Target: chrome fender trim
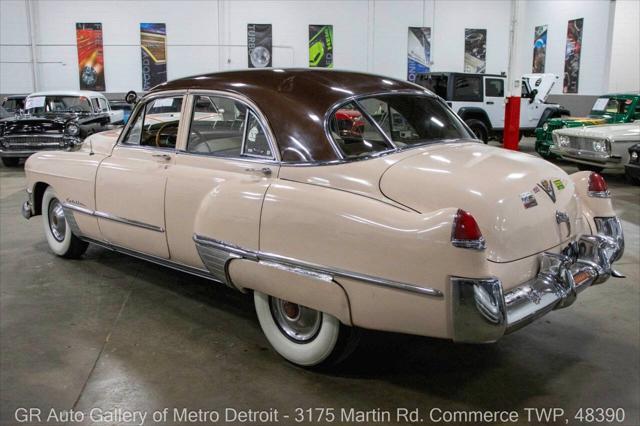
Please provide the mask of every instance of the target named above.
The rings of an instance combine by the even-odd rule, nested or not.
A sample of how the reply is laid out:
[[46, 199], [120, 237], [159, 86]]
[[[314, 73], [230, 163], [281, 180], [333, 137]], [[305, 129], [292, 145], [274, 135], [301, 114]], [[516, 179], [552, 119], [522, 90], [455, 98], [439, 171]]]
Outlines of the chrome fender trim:
[[124, 218], [108, 213], [90, 209], [66, 202], [65, 201], [62, 205], [65, 210], [65, 212], [71, 210], [84, 214], [96, 217], [141, 228], [157, 232], [164, 233], [165, 229], [162, 227], [137, 221], [135, 220]]
[[[275, 254], [247, 249], [225, 242], [200, 235], [194, 234], [193, 239], [199, 252], [204, 251], [211, 254], [215, 250], [215, 258], [210, 266], [203, 257], [203, 261], [213, 276], [221, 270], [223, 260], [225, 271], [229, 261], [234, 258], [242, 258], [259, 262], [267, 262], [272, 265], [278, 265], [291, 271], [324, 278], [326, 280], [330, 277], [332, 281], [335, 277], [349, 278], [388, 288], [415, 293], [425, 296], [443, 298], [443, 293], [439, 290], [395, 281], [382, 278], [308, 262]], [[207, 258], [210, 263], [212, 259]]]

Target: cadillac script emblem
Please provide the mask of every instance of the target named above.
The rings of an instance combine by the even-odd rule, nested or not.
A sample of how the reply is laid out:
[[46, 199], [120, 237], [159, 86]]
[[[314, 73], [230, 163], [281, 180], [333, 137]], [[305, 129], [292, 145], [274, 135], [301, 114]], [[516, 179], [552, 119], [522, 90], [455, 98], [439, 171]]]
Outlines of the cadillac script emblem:
[[554, 188], [551, 181], [549, 180], [542, 180], [537, 186], [543, 190], [555, 204], [556, 201], [556, 197]]

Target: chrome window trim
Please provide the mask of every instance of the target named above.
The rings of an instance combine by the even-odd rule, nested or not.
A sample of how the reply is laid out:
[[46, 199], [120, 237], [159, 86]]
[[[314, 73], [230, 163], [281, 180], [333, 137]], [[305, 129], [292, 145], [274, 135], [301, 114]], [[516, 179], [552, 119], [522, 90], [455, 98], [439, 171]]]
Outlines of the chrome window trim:
[[[372, 155], [360, 158], [346, 158], [333, 138], [329, 129], [330, 120], [334, 113], [343, 106], [349, 103], [354, 102], [362, 109], [358, 100], [380, 96], [412, 95], [425, 96], [433, 99], [439, 102], [444, 108], [449, 110], [456, 118], [457, 115], [448, 104], [439, 97], [426, 89], [422, 89], [418, 85], [415, 89], [407, 89], [388, 91], [376, 92], [351, 96], [334, 103], [328, 110], [324, 117], [323, 123], [325, 135], [339, 159], [336, 160], [301, 162], [282, 162], [283, 166], [287, 165], [296, 166], [323, 165], [340, 164], [355, 161], [362, 161], [377, 157], [381, 155], [385, 155], [425, 146], [446, 141], [456, 142], [465, 141], [477, 141], [477, 139], [472, 139], [473, 134], [463, 120], [458, 118], [461, 125], [469, 134], [469, 138], [465, 138], [441, 140], [435, 140], [413, 145], [408, 145], [404, 147], [398, 147], [376, 153], [378, 155]], [[390, 140], [390, 138], [383, 130], [382, 133], [386, 140]], [[381, 131], [380, 127], [376, 125], [378, 131]], [[397, 146], [392, 141], [391, 146]], [[367, 116], [367, 112], [363, 111]]]
[[342, 269], [312, 263], [301, 260], [266, 252], [242, 248], [233, 244], [196, 234], [192, 237], [196, 245], [209, 246], [219, 250], [222, 250], [239, 257], [259, 262], [266, 262], [280, 265], [286, 268], [293, 268], [299, 271], [303, 270], [308, 274], [316, 276], [325, 276], [348, 278], [366, 282], [370, 284], [392, 289], [415, 293], [426, 296], [441, 298], [444, 296], [441, 291], [433, 288], [421, 287], [411, 284], [396, 281]]
[[164, 233], [165, 229], [162, 227], [130, 219], [125, 218], [108, 213], [90, 209], [65, 202], [63, 205], [64, 208], [84, 214], [99, 218], [108, 220], [133, 226], [157, 232]]
[[[258, 157], [268, 161], [281, 162], [277, 141], [265, 116], [253, 101], [247, 97], [236, 93], [217, 90], [196, 89], [194, 90], [189, 90], [188, 94], [191, 99], [190, 103], [193, 104], [193, 98], [196, 96], [214, 96], [226, 98], [245, 104], [249, 110], [253, 112], [265, 132], [269, 144], [273, 153], [272, 157]], [[224, 157], [213, 155], [207, 153], [207, 156], [211, 157], [227, 159], [245, 159], [241, 150], [241, 155], [237, 157]], [[185, 140], [184, 148], [177, 152], [194, 154], [186, 150], [187, 141]], [[188, 129], [191, 127], [191, 120], [190, 118]]]
[[[188, 90], [170, 90], [172, 91], [167, 91], [148, 94], [139, 100], [132, 112], [127, 122], [119, 136], [114, 148], [124, 146], [141, 146], [139, 145], [125, 144], [123, 141], [128, 135], [139, 114], [144, 113], [146, 105], [151, 101], [158, 98], [169, 97], [176, 97], [181, 96], [183, 97], [180, 122], [179, 126], [178, 135], [180, 136], [180, 128], [183, 127], [183, 120], [185, 108], [185, 103], [187, 99]], [[176, 147], [178, 147], [180, 142], [180, 138], [176, 142]], [[157, 150], [161, 148], [153, 148]], [[143, 125], [144, 123], [144, 116], [143, 118]]]

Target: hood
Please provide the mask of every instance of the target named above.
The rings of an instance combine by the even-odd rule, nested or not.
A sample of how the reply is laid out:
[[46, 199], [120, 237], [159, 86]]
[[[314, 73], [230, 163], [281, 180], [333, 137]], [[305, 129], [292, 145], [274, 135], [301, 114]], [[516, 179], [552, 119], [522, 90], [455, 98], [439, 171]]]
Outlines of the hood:
[[[534, 156], [475, 143], [460, 143], [434, 147], [398, 162], [390, 167], [383, 175], [380, 182], [380, 189], [388, 198], [423, 213], [447, 207], [461, 208], [471, 213], [476, 219], [487, 242], [486, 257], [493, 262], [508, 262], [524, 258], [551, 248], [569, 239], [568, 228], [556, 222], [556, 212], [566, 213], [570, 218], [572, 236], [582, 226], [582, 222], [578, 223], [579, 202], [574, 190], [574, 184], [565, 172], [551, 163]], [[555, 203], [543, 188], [544, 184], [555, 197]]]
[[551, 90], [554, 86], [556, 82], [559, 78], [557, 75], [550, 73], [533, 73], [531, 74], [524, 74], [522, 79], [526, 79], [528, 83], [531, 90], [537, 90], [537, 93], [534, 100], [541, 103], [545, 103], [548, 97]]
[[620, 141], [633, 141], [640, 140], [640, 121], [636, 121], [631, 123], [614, 124], [606, 125], [586, 126], [578, 128], [557, 130], [558, 135], [559, 134], [570, 136], [577, 136], [589, 138], [608, 138]]
[[606, 117], [564, 117], [562, 118], [554, 118], [547, 121], [548, 125], [553, 128], [570, 127], [592, 126], [605, 124], [609, 123]]

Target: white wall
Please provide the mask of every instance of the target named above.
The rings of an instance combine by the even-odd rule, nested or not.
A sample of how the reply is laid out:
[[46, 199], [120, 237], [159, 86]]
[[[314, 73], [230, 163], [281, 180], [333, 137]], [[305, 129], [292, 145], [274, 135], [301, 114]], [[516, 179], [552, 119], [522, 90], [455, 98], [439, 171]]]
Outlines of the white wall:
[[[347, 0], [343, 1], [239, 0], [152, 1], [148, 0], [114, 1], [33, 0], [34, 20], [38, 60], [39, 90], [78, 88], [78, 73], [75, 22], [102, 22], [105, 59], [105, 79], [108, 92], [123, 92], [141, 88], [141, 72], [139, 22], [163, 22], [167, 24], [168, 62], [168, 79], [200, 73], [229, 69], [247, 68], [246, 27], [248, 23], [269, 23], [273, 24], [274, 67], [308, 67], [308, 24], [332, 24], [334, 28], [334, 68], [367, 71], [406, 79], [408, 26], [432, 26], [432, 70], [462, 71], [464, 58], [464, 28], [487, 28], [487, 73], [507, 72], [511, 2], [507, 0]], [[563, 76], [567, 20], [581, 17], [585, 18], [579, 94], [597, 94], [607, 91], [609, 69], [606, 58], [610, 55], [612, 8], [610, 0], [567, 1], [557, 0], [521, 1], [520, 7], [525, 9], [519, 31], [518, 58], [525, 72], [531, 72], [534, 26], [549, 24], [546, 70]], [[0, 0], [0, 93], [32, 92], [29, 38], [26, 23], [26, 0]], [[637, 71], [638, 67], [627, 67], [634, 58], [624, 54], [625, 47], [613, 53], [620, 67]], [[636, 52], [638, 24], [623, 12], [615, 20], [635, 31]], [[617, 37], [626, 47], [633, 44], [633, 33], [623, 31]], [[632, 77], [619, 78], [612, 75], [612, 81], [624, 85]], [[629, 0], [633, 7], [638, 8], [637, 0]], [[554, 93], [562, 93], [560, 83]]]
[[609, 76], [609, 83], [608, 92], [640, 92], [640, 2], [637, 0], [617, 0], [615, 4], [614, 24], [613, 29], [611, 58]]
[[[406, 79], [407, 56], [407, 32], [409, 26], [429, 26], [433, 27], [432, 58], [434, 70], [462, 71], [464, 54], [464, 28], [486, 28], [488, 35], [487, 72], [507, 71], [509, 1], [487, 0], [471, 2], [443, 0], [360, 0], [333, 1], [329, 0], [305, 1], [205, 0], [172, 2], [136, 0], [128, 1], [113, 1], [33, 0], [38, 62], [39, 90], [78, 88], [75, 22], [102, 22], [105, 60], [105, 79], [108, 92], [123, 92], [141, 87], [139, 22], [163, 22], [167, 24], [168, 44], [168, 79], [200, 73], [229, 69], [247, 68], [246, 27], [248, 23], [269, 23], [273, 24], [274, 66], [287, 67], [308, 67], [308, 24], [332, 24], [334, 28], [334, 66], [338, 69], [362, 70]], [[26, 0], [1, 0], [0, 4], [2, 33], [0, 93], [28, 92], [32, 90], [29, 38], [26, 22]], [[21, 64], [4, 63], [9, 61], [25, 62]]]
[[610, 53], [612, 27], [610, 22], [614, 3], [608, 0], [588, 0], [584, 1], [566, 0], [537, 0], [520, 3], [524, 8], [524, 21], [519, 23], [519, 39], [518, 43], [519, 61], [523, 73], [530, 72], [532, 68], [534, 33], [535, 27], [541, 25], [548, 25], [548, 34], [546, 54], [545, 72], [551, 72], [561, 77], [552, 90], [552, 94], [562, 94], [562, 80], [564, 73], [564, 63], [568, 20], [584, 18], [578, 94], [583, 95], [598, 95], [607, 91], [608, 81], [607, 76], [609, 71], [608, 60]]

